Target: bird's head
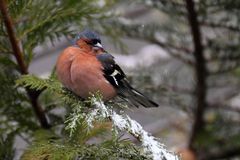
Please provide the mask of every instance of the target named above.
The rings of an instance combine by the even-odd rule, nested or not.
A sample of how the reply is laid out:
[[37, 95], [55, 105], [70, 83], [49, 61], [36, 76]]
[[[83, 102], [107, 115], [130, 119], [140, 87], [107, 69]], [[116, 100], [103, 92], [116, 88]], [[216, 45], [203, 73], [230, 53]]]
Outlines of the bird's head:
[[101, 40], [98, 34], [95, 32], [88, 29], [83, 30], [85, 31], [79, 33], [76, 37], [75, 40], [75, 44], [79, 46], [81, 48], [91, 49], [98, 50], [103, 50], [102, 43], [101, 45]]

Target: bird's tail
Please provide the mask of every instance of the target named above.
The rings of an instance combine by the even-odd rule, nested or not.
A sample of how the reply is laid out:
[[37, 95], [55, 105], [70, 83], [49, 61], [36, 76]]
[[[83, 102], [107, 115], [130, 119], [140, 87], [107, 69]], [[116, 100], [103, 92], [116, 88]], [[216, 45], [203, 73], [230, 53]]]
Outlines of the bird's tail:
[[142, 106], [147, 108], [154, 107], [158, 107], [159, 105], [151, 100], [146, 96], [132, 87], [130, 85], [127, 81], [123, 81], [123, 85], [118, 90], [119, 94], [121, 97], [122, 98], [127, 101], [133, 105], [137, 107], [139, 107], [139, 105], [143, 105]]

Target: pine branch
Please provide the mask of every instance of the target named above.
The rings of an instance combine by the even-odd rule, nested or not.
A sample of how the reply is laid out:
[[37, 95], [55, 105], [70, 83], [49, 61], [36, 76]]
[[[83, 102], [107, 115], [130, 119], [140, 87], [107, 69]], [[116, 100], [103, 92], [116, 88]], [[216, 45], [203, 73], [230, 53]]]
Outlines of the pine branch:
[[40, 131], [40, 133], [38, 132], [33, 143], [26, 151], [21, 158], [23, 160], [33, 160], [31, 159], [37, 160], [50, 159], [48, 160], [57, 159], [69, 160], [78, 159], [91, 160], [95, 159], [104, 160], [119, 160], [117, 159], [126, 160], [147, 160], [147, 158], [142, 155], [140, 150], [135, 145], [131, 143], [127, 140], [115, 139], [105, 140], [104, 142], [92, 145], [88, 144], [79, 145], [79, 144], [74, 145], [66, 141], [61, 141], [58, 136], [55, 136], [53, 132]]
[[195, 67], [196, 87], [196, 91], [195, 92], [197, 97], [196, 98], [196, 106], [195, 117], [194, 122], [192, 127], [192, 131], [189, 142], [189, 146], [191, 149], [195, 149], [194, 147], [194, 143], [197, 138], [198, 135], [202, 130], [204, 126], [204, 120], [203, 118], [206, 107], [206, 64], [203, 53], [203, 48], [201, 35], [200, 31], [200, 27], [197, 19], [197, 15], [196, 11], [194, 7], [194, 1], [192, 0], [186, 0], [186, 6], [188, 13], [188, 19], [192, 34], [192, 37], [194, 45], [194, 52], [193, 52], [195, 60]]
[[13, 24], [11, 18], [8, 13], [7, 8], [7, 4], [6, 6], [5, 0], [0, 0], [0, 10], [2, 14], [2, 18], [3, 18], [6, 29], [8, 33], [9, 39], [11, 43], [13, 49], [13, 53], [18, 63], [20, 71], [23, 74], [28, 74], [27, 68], [25, 64], [24, 65], [23, 54], [21, 52], [16, 36], [15, 36]]
[[42, 79], [32, 75], [23, 75], [21, 78], [16, 81], [17, 85], [18, 85], [29, 88], [33, 90], [39, 91], [47, 89], [45, 90], [47, 90], [54, 94], [58, 95], [62, 100], [63, 102], [74, 107], [75, 106], [81, 106], [82, 104], [81, 99], [77, 96], [75, 95], [71, 92], [63, 88], [62, 87], [60, 83], [54, 79]]
[[[24, 74], [28, 74], [28, 70], [26, 64], [25, 66], [23, 55], [21, 51], [19, 46], [19, 42], [18, 42], [14, 32], [14, 26], [10, 17], [7, 10], [7, 6], [5, 0], [0, 0], [0, 8], [4, 22], [12, 47], [13, 51], [13, 54], [18, 63], [21, 74], [26, 75]], [[42, 108], [38, 102], [38, 100], [37, 100], [40, 93], [35, 91], [28, 88], [26, 88], [27, 93], [30, 99], [32, 106], [39, 121], [42, 127], [48, 129], [50, 126], [47, 121], [46, 116]]]
[[125, 116], [117, 114], [117, 113], [103, 103], [100, 98], [96, 97], [92, 97], [93, 104], [96, 108], [89, 113], [89, 115], [91, 115], [87, 121], [90, 127], [93, 122], [93, 121], [98, 119], [101, 118], [109, 118], [113, 123], [113, 128], [116, 128], [121, 131], [126, 131], [136, 138], [137, 139], [142, 143], [143, 150], [145, 155], [149, 158], [155, 160], [179, 160], [179, 157], [171, 152], [165, 149], [164, 145], [157, 141], [155, 137], [151, 136], [148, 132], [145, 131], [139, 123], [131, 119], [129, 116], [125, 115]]
[[[101, 96], [98, 94], [93, 96], [90, 100], [83, 102], [78, 99], [71, 93], [67, 92], [61, 87], [60, 83], [52, 79], [42, 79], [35, 77], [27, 75], [18, 80], [17, 83], [26, 87], [30, 87], [32, 89], [36, 89], [40, 90], [44, 88], [54, 93], [59, 95], [63, 101], [71, 106], [74, 112], [70, 115], [66, 122], [67, 125], [66, 128], [70, 133], [70, 138], [74, 140], [74, 142], [81, 142], [81, 139], [85, 139], [89, 136], [84, 137], [86, 133], [88, 135], [94, 127], [94, 122], [101, 122], [109, 118], [113, 123], [112, 128], [116, 128], [120, 131], [126, 131], [131, 134], [142, 143], [143, 148], [144, 152], [144, 156], [146, 156], [151, 159], [156, 160], [179, 160], [179, 158], [171, 152], [165, 149], [165, 146], [161, 143], [157, 141], [157, 139], [152, 136], [144, 130], [140, 124], [133, 120], [127, 115], [120, 115], [113, 111], [111, 106], [109, 107], [104, 104], [101, 100]], [[80, 131], [82, 132], [79, 132], [79, 126], [81, 126]], [[90, 103], [92, 106], [88, 107]]]

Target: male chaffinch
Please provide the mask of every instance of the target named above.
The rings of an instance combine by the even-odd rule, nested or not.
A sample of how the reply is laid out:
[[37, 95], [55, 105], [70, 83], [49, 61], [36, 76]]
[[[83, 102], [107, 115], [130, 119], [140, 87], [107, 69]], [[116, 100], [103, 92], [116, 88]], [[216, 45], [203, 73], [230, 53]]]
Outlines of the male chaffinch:
[[102, 46], [100, 38], [98, 34], [90, 30], [86, 30], [78, 34], [73, 46], [71, 46], [65, 49], [58, 58], [56, 66], [56, 70], [57, 76], [60, 81], [65, 87], [73, 92], [82, 98], [86, 99], [92, 94], [98, 91], [102, 94], [104, 102], [105, 101], [109, 100], [117, 95], [131, 104], [137, 107], [141, 105], [145, 107], [158, 107], [158, 104], [154, 102], [138, 91], [131, 86], [127, 80], [126, 76], [122, 70], [119, 66], [115, 61], [113, 56], [105, 51]]

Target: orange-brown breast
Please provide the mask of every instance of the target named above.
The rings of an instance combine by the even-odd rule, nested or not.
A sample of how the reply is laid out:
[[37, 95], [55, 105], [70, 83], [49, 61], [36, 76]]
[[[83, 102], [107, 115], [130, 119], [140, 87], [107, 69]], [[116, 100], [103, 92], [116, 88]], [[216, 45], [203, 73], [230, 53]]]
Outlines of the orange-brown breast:
[[102, 95], [104, 100], [108, 100], [116, 96], [116, 92], [112, 85], [107, 81], [103, 75], [101, 63], [98, 61], [94, 55], [85, 53], [85, 51], [77, 47], [67, 47], [69, 48], [65, 49], [58, 59], [56, 69], [57, 75], [59, 79], [63, 84], [66, 87], [72, 91], [76, 94], [83, 98], [87, 98], [92, 94], [90, 93], [95, 93], [99, 90]]
[[71, 70], [71, 65], [73, 61], [77, 54], [78, 50], [76, 47], [69, 47], [63, 51], [58, 58], [56, 66], [56, 70], [57, 76], [60, 81], [65, 87], [70, 88], [71, 88], [72, 84], [71, 77], [70, 68]]

